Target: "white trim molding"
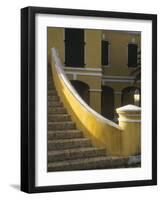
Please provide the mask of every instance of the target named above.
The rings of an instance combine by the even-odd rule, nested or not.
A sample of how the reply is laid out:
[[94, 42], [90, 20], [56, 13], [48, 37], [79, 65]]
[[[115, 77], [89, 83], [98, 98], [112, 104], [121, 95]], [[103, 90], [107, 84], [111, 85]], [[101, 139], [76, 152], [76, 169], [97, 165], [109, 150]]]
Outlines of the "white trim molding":
[[111, 76], [103, 75], [103, 78], [107, 78], [116, 79], [128, 79], [132, 80], [136, 77], [132, 76], [134, 77], [130, 76]]
[[102, 69], [100, 68], [89, 68], [81, 67], [83, 68], [79, 67], [64, 67], [62, 68], [66, 71], [72, 71], [70, 70], [75, 71], [89, 71], [92, 72], [90, 71], [97, 72], [102, 72]]
[[128, 31], [126, 32], [132, 35], [141, 35], [141, 32], [139, 31]]
[[[106, 83], [111, 82], [116, 82], [129, 83], [133, 83], [135, 79], [135, 77], [133, 76], [109, 76], [103, 75], [102, 78], [102, 84], [106, 84], [104, 83], [108, 82]], [[140, 82], [139, 80], [138, 82]]]
[[122, 80], [114, 79], [109, 79], [107, 80], [103, 80], [103, 83], [108, 82], [117, 82], [128, 83], [132, 83], [134, 81], [130, 80], [124, 80], [126, 79]]
[[66, 71], [65, 70], [65, 74], [68, 75], [68, 74], [73, 75], [74, 78], [75, 75], [86, 76], [95, 76], [102, 77], [102, 74], [100, 73], [93, 73], [79, 72], [74, 72], [68, 71], [70, 72]]

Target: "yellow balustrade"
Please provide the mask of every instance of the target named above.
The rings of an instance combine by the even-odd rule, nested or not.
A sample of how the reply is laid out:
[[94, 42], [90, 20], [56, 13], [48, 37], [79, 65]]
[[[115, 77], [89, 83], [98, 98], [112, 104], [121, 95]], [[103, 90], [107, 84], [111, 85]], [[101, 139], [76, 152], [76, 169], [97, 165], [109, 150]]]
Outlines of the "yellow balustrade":
[[[129, 151], [129, 147], [125, 148], [123, 146], [127, 142], [123, 143], [123, 140], [129, 138], [127, 137], [123, 138], [124, 132], [127, 136], [127, 133], [132, 127], [128, 130], [128, 128], [122, 124], [117, 125], [117, 124], [105, 118], [91, 108], [85, 103], [72, 86], [65, 74], [57, 51], [55, 48], [52, 48], [52, 73], [53, 79], [55, 86], [60, 98], [68, 112], [71, 115], [72, 119], [76, 124], [77, 128], [81, 130], [86, 136], [90, 137], [94, 145], [98, 147], [105, 147], [107, 151], [110, 155], [116, 156], [123, 155], [130, 155], [131, 151]], [[135, 123], [133, 127], [135, 130]], [[132, 140], [127, 140], [130, 141]]]

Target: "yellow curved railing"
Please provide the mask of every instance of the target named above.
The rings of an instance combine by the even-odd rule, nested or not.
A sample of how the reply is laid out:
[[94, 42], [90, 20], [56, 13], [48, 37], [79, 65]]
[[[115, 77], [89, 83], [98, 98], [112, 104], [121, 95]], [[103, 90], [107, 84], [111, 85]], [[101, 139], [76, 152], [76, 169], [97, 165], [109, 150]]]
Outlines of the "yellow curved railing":
[[95, 111], [84, 102], [77, 92], [73, 87], [68, 79], [65, 74], [63, 68], [62, 64], [59, 58], [58, 51], [54, 48], [52, 48], [52, 58], [51, 63], [53, 80], [57, 91], [60, 98], [68, 112], [71, 116], [72, 120], [75, 122], [78, 129], [82, 130], [83, 133], [90, 138], [95, 146], [100, 147], [104, 147], [110, 155], [120, 155], [121, 151], [121, 136], [122, 130], [120, 126], [119, 126], [115, 123], [105, 118]]

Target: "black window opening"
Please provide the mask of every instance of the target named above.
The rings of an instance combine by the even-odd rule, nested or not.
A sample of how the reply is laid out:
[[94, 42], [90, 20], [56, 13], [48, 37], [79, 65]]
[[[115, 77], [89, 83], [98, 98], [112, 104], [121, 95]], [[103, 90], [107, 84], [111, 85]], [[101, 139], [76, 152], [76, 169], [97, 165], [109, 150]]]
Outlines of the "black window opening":
[[109, 63], [109, 42], [108, 41], [104, 41], [103, 39], [101, 46], [102, 53], [101, 54], [101, 64], [104, 65], [108, 65]]
[[65, 31], [65, 66], [74, 67], [84, 67], [84, 47], [85, 43], [84, 42], [84, 30], [82, 29], [74, 29], [66, 28]]
[[138, 55], [137, 51], [138, 53], [138, 48], [137, 44], [128, 44], [128, 67], [137, 67], [137, 64], [138, 56], [137, 53]]

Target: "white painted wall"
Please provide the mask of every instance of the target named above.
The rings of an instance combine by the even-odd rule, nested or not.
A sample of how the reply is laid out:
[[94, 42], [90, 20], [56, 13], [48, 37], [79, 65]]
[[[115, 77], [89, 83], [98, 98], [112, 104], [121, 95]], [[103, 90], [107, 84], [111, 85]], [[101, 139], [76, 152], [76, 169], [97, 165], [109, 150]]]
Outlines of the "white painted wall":
[[[20, 8], [30, 5], [32, 6], [61, 7], [67, 8], [88, 9], [118, 11], [132, 12], [149, 13], [153, 13], [158, 14], [158, 21], [161, 22], [161, 11], [160, 0], [148, 0], [150, 1], [142, 0], [143, 1], [137, 0], [133, 1], [125, 0], [120, 1], [116, 0], [109, 1], [105, 0], [94, 1], [88, 0], [75, 1], [75, 0], [20, 0], [7, 0], [1, 1], [0, 12], [0, 57], [0, 90], [1, 94], [0, 103], [0, 135], [1, 133], [0, 147], [0, 199], [12, 199], [22, 200], [35, 199], [33, 200], [41, 199], [60, 199], [72, 200], [91, 199], [95, 200], [100, 199], [111, 199], [116, 200], [121, 199], [128, 200], [145, 199], [149, 200], [153, 199], [157, 200], [160, 199], [161, 191], [160, 181], [161, 177], [160, 173], [158, 173], [159, 185], [157, 186], [125, 188], [100, 190], [54, 193], [30, 195], [18, 191], [20, 177], [19, 173], [20, 169], [20, 105]], [[160, 133], [161, 129], [161, 124], [158, 123], [158, 140], [161, 141]], [[158, 153], [161, 154], [161, 146], [158, 142]], [[159, 158], [158, 163], [158, 169], [161, 169], [161, 161]], [[161, 95], [159, 92], [158, 97], [158, 102], [161, 102]], [[158, 27], [158, 35], [161, 35], [161, 27]], [[161, 77], [161, 69], [158, 67], [158, 73]], [[158, 105], [158, 113], [161, 112], [161, 106]], [[161, 52], [161, 46], [158, 47], [158, 52]], [[161, 85], [161, 78], [158, 82], [158, 86]], [[161, 44], [160, 38], [158, 38], [158, 44]], [[158, 58], [158, 66], [160, 63], [160, 58]], [[161, 119], [160, 113], [158, 121]]]

